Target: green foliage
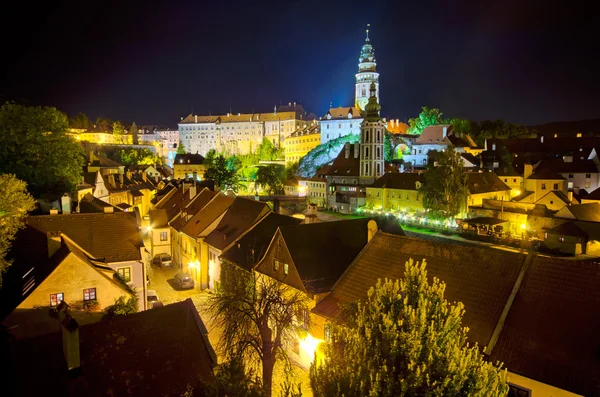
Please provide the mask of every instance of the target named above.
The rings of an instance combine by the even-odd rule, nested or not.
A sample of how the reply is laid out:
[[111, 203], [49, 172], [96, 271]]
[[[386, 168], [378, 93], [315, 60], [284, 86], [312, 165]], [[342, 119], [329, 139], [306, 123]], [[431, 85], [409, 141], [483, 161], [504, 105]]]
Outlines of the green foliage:
[[84, 301], [83, 306], [84, 310], [87, 312], [95, 312], [99, 310], [100, 304], [98, 300], [94, 299], [92, 300]]
[[85, 158], [81, 146], [65, 133], [68, 127], [67, 115], [51, 107], [27, 107], [8, 102], [0, 108], [0, 173], [9, 173], [26, 182], [30, 193], [37, 198], [43, 197], [54, 200], [61, 196], [66, 192], [73, 192], [76, 186], [81, 180]]
[[491, 120], [484, 120], [479, 125], [475, 125], [472, 131], [472, 137], [479, 146], [483, 146], [486, 139], [493, 138], [509, 139], [510, 138], [531, 138], [536, 136], [535, 131], [527, 127], [519, 125], [507, 123], [501, 120], [489, 121]]
[[285, 180], [290, 179], [298, 175], [298, 170], [299, 164], [298, 162], [294, 162], [287, 165], [286, 164], [285, 171]]
[[232, 188], [233, 190], [237, 190], [238, 178], [236, 172], [228, 167], [228, 162], [224, 156], [211, 154], [212, 150], [207, 153], [207, 158], [209, 158], [207, 168], [204, 174], [204, 179], [215, 181], [215, 186], [219, 186], [222, 189]]
[[442, 152], [432, 151], [429, 152], [428, 168], [424, 174], [424, 182], [420, 188], [420, 192], [423, 196], [423, 207], [428, 210], [431, 217], [445, 219], [452, 218], [459, 214], [465, 207], [468, 190], [466, 182], [467, 177], [464, 168], [464, 164], [460, 153], [456, 152], [452, 146], [449, 146], [447, 150]]
[[125, 134], [125, 130], [123, 125], [118, 121], [115, 121], [112, 126], [113, 130], [113, 134], [114, 140], [115, 143], [120, 144], [126, 143], [127, 138]]
[[427, 126], [442, 124], [443, 123], [442, 114], [439, 109], [435, 108], [429, 108], [426, 106], [422, 107], [422, 111], [418, 117], [409, 119], [407, 133], [412, 134], [420, 135]]
[[256, 183], [264, 189], [270, 195], [283, 194], [283, 185], [285, 181], [285, 170], [284, 166], [275, 164], [274, 165], [260, 166], [258, 169], [256, 176]]
[[220, 365], [217, 369], [213, 382], [203, 382], [201, 386], [202, 392], [194, 392], [194, 397], [264, 397], [261, 378], [251, 371], [247, 371], [243, 363], [239, 358], [235, 358]]
[[384, 136], [384, 158], [385, 162], [390, 162], [395, 159], [397, 158], [396, 149], [397, 151], [397, 146], [394, 141], [394, 138], [391, 133], [386, 130]]
[[127, 301], [124, 296], [122, 296], [115, 300], [115, 305], [109, 306], [106, 310], [109, 315], [124, 315], [133, 314], [138, 312], [138, 299], [136, 295], [132, 295]]
[[176, 154], [178, 154], [183, 155], [187, 153], [185, 146], [186, 145], [182, 142], [179, 142], [176, 152]]
[[23, 228], [25, 224], [24, 220], [28, 212], [34, 209], [35, 201], [27, 191], [27, 185], [24, 181], [18, 180], [14, 174], [0, 174], [0, 289], [2, 286], [2, 275], [11, 264], [10, 260], [6, 258], [10, 245], [19, 229]]
[[69, 119], [69, 127], [77, 129], [83, 129], [88, 130], [91, 126], [91, 122], [85, 113], [80, 112], [75, 116]]
[[310, 372], [311, 386], [315, 396], [377, 396], [384, 397], [419, 396], [428, 397], [441, 396], [496, 397], [505, 396], [508, 390], [506, 370], [485, 361], [477, 346], [467, 344], [467, 328], [461, 326], [465, 308], [462, 303], [449, 303], [445, 297], [445, 284], [436, 278], [429, 284], [424, 259], [421, 264], [413, 262], [412, 257], [406, 264], [403, 280], [378, 280], [377, 285], [369, 290], [367, 301], [358, 303], [355, 318], [343, 325], [333, 325], [331, 341], [324, 345], [324, 363], [312, 364]]
[[116, 152], [117, 156], [116, 161], [124, 165], [154, 165], [159, 164], [159, 165], [164, 163], [164, 159], [152, 151], [148, 149], [142, 148], [128, 148], [124, 149], [121, 149]]
[[282, 148], [277, 149], [269, 139], [263, 138], [262, 143], [257, 147], [256, 153], [260, 161], [271, 161], [281, 159], [284, 157]]
[[312, 177], [321, 166], [331, 163], [338, 155], [344, 146], [346, 142], [352, 143], [360, 141], [359, 135], [355, 134], [350, 134], [329, 141], [316, 147], [309, 152], [299, 161], [298, 174], [304, 177]]
[[206, 167], [207, 167], [211, 166], [214, 162], [216, 157], [217, 157], [217, 153], [215, 149], [210, 149], [206, 154], [204, 157], [204, 163]]
[[139, 133], [138, 128], [135, 122], [134, 121], [130, 128], [130, 132], [132, 135], [132, 141], [134, 145], [140, 144], [139, 143]]

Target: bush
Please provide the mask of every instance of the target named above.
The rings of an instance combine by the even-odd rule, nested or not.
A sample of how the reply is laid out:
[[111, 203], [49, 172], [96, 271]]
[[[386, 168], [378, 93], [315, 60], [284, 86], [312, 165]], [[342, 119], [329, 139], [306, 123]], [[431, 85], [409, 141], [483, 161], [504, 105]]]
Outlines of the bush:
[[110, 315], [126, 315], [136, 313], [138, 312], [138, 298], [134, 295], [127, 300], [122, 296], [115, 300], [115, 304], [107, 308], [107, 313]]
[[92, 300], [84, 301], [83, 307], [86, 312], [97, 312], [100, 306], [98, 300], [94, 299]]

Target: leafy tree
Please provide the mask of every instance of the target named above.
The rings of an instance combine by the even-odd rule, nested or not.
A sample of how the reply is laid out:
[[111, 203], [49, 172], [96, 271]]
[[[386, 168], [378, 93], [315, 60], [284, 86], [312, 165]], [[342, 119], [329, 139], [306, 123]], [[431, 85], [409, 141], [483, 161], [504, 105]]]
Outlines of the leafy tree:
[[132, 135], [132, 141], [134, 145], [140, 144], [139, 143], [139, 129], [134, 121], [130, 128], [130, 131]]
[[178, 145], [176, 152], [176, 154], [178, 154], [182, 155], [187, 153], [185, 146], [186, 145], [182, 142], [181, 141]]
[[285, 178], [286, 180], [294, 177], [297, 176], [298, 170], [298, 166], [299, 166], [298, 162], [288, 164], [285, 168]]
[[477, 126], [473, 130], [473, 137], [475, 141], [479, 146], [483, 146], [486, 139], [493, 138], [507, 139], [512, 138], [531, 138], [536, 136], [535, 131], [527, 127], [515, 124], [506, 123], [501, 120], [496, 120], [492, 121], [488, 120], [484, 120]]
[[334, 325], [330, 342], [325, 343], [323, 363], [313, 363], [310, 372], [311, 386], [315, 396], [391, 396], [431, 396], [504, 397], [508, 391], [506, 371], [484, 360], [477, 346], [470, 346], [467, 342], [467, 328], [462, 326], [462, 319], [465, 311], [462, 303], [450, 303], [445, 297], [445, 283], [434, 277], [432, 285], [428, 282], [425, 259], [421, 264], [413, 262], [412, 258], [406, 262], [403, 280], [379, 280], [376, 286], [371, 288], [365, 302], [358, 302], [348, 323]]
[[270, 165], [258, 167], [256, 176], [256, 183], [269, 193], [269, 195], [283, 194], [283, 184], [285, 181], [285, 170], [284, 166], [280, 165]]
[[107, 130], [108, 130], [109, 127], [113, 125], [113, 121], [111, 119], [99, 116], [96, 120], [96, 121], [95, 125], [98, 127], [105, 127], [102, 129]]
[[281, 150], [277, 149], [269, 139], [263, 138], [262, 143], [258, 147], [256, 151], [259, 160], [264, 161], [271, 161], [279, 159], [283, 157], [282, 155], [283, 153]]
[[[148, 149], [142, 148], [127, 148], [125, 149], [121, 149], [116, 152], [116, 157], [114, 160], [124, 165], [148, 165], [163, 164], [165, 160], [152, 151]], [[111, 157], [115, 157], [114, 155]]]
[[255, 375], [253, 372], [247, 373], [243, 362], [239, 358], [235, 358], [227, 362], [220, 364], [216, 371], [215, 378], [212, 382], [202, 382], [201, 387], [194, 391], [193, 397], [263, 397], [263, 387], [260, 377]]
[[66, 133], [68, 126], [67, 116], [53, 107], [27, 107], [8, 102], [0, 108], [0, 174], [9, 173], [26, 182], [30, 193], [37, 198], [47, 198], [53, 200], [67, 192], [72, 192], [81, 180], [84, 162], [84, 156], [82, 148]]
[[272, 397], [273, 370], [277, 360], [287, 361], [288, 356], [285, 347], [292, 343], [299, 336], [305, 333], [297, 316], [307, 311], [308, 299], [305, 294], [269, 277], [253, 273], [244, 272], [234, 269], [216, 293], [208, 297], [208, 308], [213, 315], [215, 326], [222, 330], [219, 347], [226, 356], [226, 360], [237, 358], [242, 359], [247, 367], [261, 367], [263, 390], [265, 397]]
[[208, 167], [212, 165], [214, 163], [215, 159], [218, 155], [215, 149], [210, 149], [206, 154], [204, 157], [204, 163], [206, 167]]
[[83, 129], [88, 130], [91, 126], [91, 122], [85, 113], [80, 112], [75, 116], [69, 119], [69, 127], [77, 129]]
[[417, 118], [409, 118], [409, 127], [407, 131], [408, 134], [413, 134], [420, 135], [427, 126], [442, 124], [443, 123], [442, 114], [439, 109], [435, 108], [429, 108], [426, 106], [422, 107], [422, 111]]
[[120, 296], [119, 298], [115, 300], [115, 304], [107, 308], [108, 314], [113, 315], [124, 315], [133, 314], [138, 312], [138, 299], [136, 295], [131, 296], [127, 301], [124, 296]]
[[126, 143], [126, 139], [125, 130], [123, 126], [119, 121], [115, 121], [112, 126], [113, 130], [113, 132], [114, 142], [118, 144]]
[[390, 132], [386, 130], [385, 132], [384, 139], [384, 158], [385, 162], [390, 162], [397, 157], [396, 153], [397, 149], [397, 145], [394, 138]]
[[24, 181], [18, 180], [14, 174], [0, 174], [0, 289], [2, 286], [2, 275], [11, 264], [10, 260], [6, 258], [10, 245], [19, 229], [23, 228], [25, 224], [24, 219], [29, 211], [34, 210], [35, 201], [27, 191], [27, 185]]
[[466, 180], [467, 178], [464, 168], [464, 164], [460, 153], [456, 152], [452, 146], [448, 146], [447, 150], [441, 152], [433, 151], [429, 152], [428, 168], [424, 174], [424, 183], [421, 185], [420, 192], [423, 196], [423, 207], [434, 217], [445, 219], [451, 218], [457, 215], [464, 209], [468, 192]]
[[[213, 180], [216, 186], [218, 186], [222, 189], [232, 188], [236, 191], [237, 185], [237, 176], [234, 170], [228, 168], [227, 160], [221, 154], [214, 157], [211, 154], [210, 159], [211, 159], [204, 174], [204, 179]], [[210, 152], [206, 154], [209, 156]]]

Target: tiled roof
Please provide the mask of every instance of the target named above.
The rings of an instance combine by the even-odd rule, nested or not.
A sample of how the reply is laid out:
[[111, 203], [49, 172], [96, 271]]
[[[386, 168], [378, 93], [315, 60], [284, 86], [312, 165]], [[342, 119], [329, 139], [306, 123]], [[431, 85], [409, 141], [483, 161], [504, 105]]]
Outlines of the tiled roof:
[[204, 160], [205, 160], [203, 156], [199, 154], [194, 154], [188, 153], [186, 154], [176, 154], [174, 161], [174, 166], [191, 164], [193, 165], [197, 165], [204, 164]]
[[[11, 365], [10, 382], [7, 395], [34, 396], [161, 396], [182, 396], [201, 381], [213, 380], [213, 369], [216, 364], [216, 357], [207, 337], [207, 330], [190, 298], [184, 301], [130, 315], [115, 317], [79, 327], [81, 369], [78, 377], [68, 374], [63, 353], [61, 333], [57, 332], [11, 344], [8, 349]], [[35, 373], [35, 381], [31, 380]]]
[[539, 170], [546, 170], [560, 174], [571, 173], [598, 173], [599, 171], [596, 165], [593, 160], [582, 160], [574, 159], [574, 161], [566, 162], [562, 159], [545, 159], [540, 162], [536, 169], [536, 173]]
[[122, 212], [121, 209], [95, 197], [92, 194], [88, 193], [78, 202], [78, 213], [104, 213], [106, 207], [112, 208], [113, 212]]
[[205, 239], [206, 244], [220, 250], [222, 250], [234, 241], [257, 221], [269, 213], [270, 210], [267, 204], [259, 201], [237, 197], [225, 215], [216, 227]]
[[184, 211], [189, 216], [195, 214], [207, 205], [217, 193], [207, 188], [202, 188], [198, 194], [194, 198], [186, 207]]
[[425, 177], [421, 174], [413, 173], [386, 173], [372, 184], [368, 187], [377, 188], [383, 188], [403, 190], [417, 190], [417, 182], [423, 183]]
[[600, 203], [587, 203], [585, 204], [580, 204], [567, 206], [562, 208], [555, 216], [561, 218], [570, 218], [582, 221], [596, 222], [600, 222]]
[[511, 190], [511, 188], [504, 183], [495, 173], [491, 172], [466, 172], [467, 178], [467, 186], [469, 190], [470, 194], [479, 194], [493, 192], [499, 192]]
[[270, 213], [256, 224], [246, 234], [241, 237], [228, 249], [222, 254], [221, 259], [235, 264], [243, 268], [250, 270], [262, 259], [278, 227], [290, 225], [297, 225], [302, 222], [300, 219], [273, 213]]
[[136, 261], [141, 259], [140, 249], [143, 245], [135, 216], [130, 213], [123, 212], [108, 214], [75, 214], [31, 216], [26, 219], [27, 224], [43, 232], [60, 232], [72, 239], [78, 245], [97, 259], [104, 259], [108, 262]]
[[167, 199], [159, 203], [155, 208], [158, 209], [165, 209], [167, 214], [168, 221], [170, 221], [192, 201], [192, 196], [189, 189], [184, 190], [183, 185], [169, 195]]
[[[415, 142], [417, 144], [448, 144], [450, 143], [447, 137], [448, 134], [453, 131], [452, 125], [432, 125], [424, 128], [424, 129]], [[444, 128], [446, 128], [446, 136], [444, 136]]]
[[311, 123], [300, 128], [291, 133], [289, 137], [291, 138], [308, 135], [315, 134], [319, 134], [321, 133], [320, 128], [320, 124], [316, 123]]
[[331, 120], [338, 119], [349, 119], [348, 115], [352, 115], [352, 119], [362, 118], [360, 111], [355, 107], [345, 107], [347, 108], [338, 107], [336, 108], [330, 108], [323, 118], [322, 122], [323, 121], [327, 121], [329, 115], [331, 115]]
[[490, 356], [492, 362], [501, 361], [510, 371], [547, 384], [581, 395], [599, 397], [600, 391], [600, 264], [581, 261], [569, 261], [538, 256], [530, 266], [509, 312], [497, 342]]
[[512, 198], [512, 201], [517, 202], [521, 201], [534, 194], [534, 192], [532, 191], [524, 191], [520, 194]]
[[320, 293], [328, 290], [350, 264], [367, 242], [368, 231], [367, 226], [369, 219], [365, 218], [290, 226], [284, 226], [280, 228], [281, 233], [299, 274], [302, 279], [307, 290], [314, 293]]
[[581, 237], [585, 238], [589, 237], [587, 233], [578, 227], [576, 226], [574, 222], [569, 221], [559, 225], [551, 229], [547, 230], [547, 233], [565, 236]]
[[337, 282], [328, 296], [315, 307], [314, 311], [334, 318], [338, 313], [337, 302], [353, 302], [366, 299], [369, 288], [375, 285], [378, 279], [398, 279], [403, 277], [406, 262], [411, 258], [419, 262], [426, 260], [429, 280], [436, 277], [447, 283], [446, 296], [450, 302], [461, 301], [465, 306], [464, 325], [470, 328], [468, 335], [470, 341], [485, 347], [488, 344], [526, 257], [521, 254], [486, 248], [451, 245], [433, 241], [392, 235], [379, 231]]
[[166, 210], [164, 209], [158, 209], [156, 210], [150, 210], [149, 213], [149, 223], [150, 227], [155, 228], [163, 228], [168, 226], [168, 222]]
[[358, 156], [354, 157], [354, 145], [360, 145], [358, 142], [353, 144], [349, 144], [349, 154], [348, 158], [345, 158], [346, 147], [344, 146], [341, 150], [337, 157], [334, 159], [332, 164], [330, 165], [326, 175], [335, 176], [358, 176], [360, 172], [360, 150], [358, 150]]
[[565, 178], [561, 175], [554, 171], [550, 169], [542, 169], [536, 168], [533, 174], [528, 177], [527, 178], [527, 179], [536, 180], [565, 180]]
[[587, 200], [600, 200], [600, 188], [598, 188], [586, 195], [581, 197], [582, 199]]
[[[234, 201], [234, 198], [228, 197], [220, 194], [215, 197], [204, 207], [187, 221], [181, 229], [181, 232], [191, 237], [196, 238], [222, 214], [227, 211]], [[177, 225], [171, 225], [174, 227]]]

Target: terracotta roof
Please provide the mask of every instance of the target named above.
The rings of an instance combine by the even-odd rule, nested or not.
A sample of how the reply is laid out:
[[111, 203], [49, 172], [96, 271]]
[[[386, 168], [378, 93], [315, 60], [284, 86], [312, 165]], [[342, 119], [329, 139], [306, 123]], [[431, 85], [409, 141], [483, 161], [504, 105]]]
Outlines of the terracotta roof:
[[[216, 364], [216, 357], [207, 337], [207, 331], [190, 298], [184, 301], [126, 316], [118, 316], [79, 327], [79, 335], [81, 366], [77, 376], [68, 374], [63, 353], [61, 332], [57, 332], [11, 344], [8, 349], [11, 365], [10, 382], [8, 395], [33, 396], [170, 396], [184, 395], [190, 387], [197, 386], [199, 380], [209, 381], [213, 379], [213, 369]], [[31, 380], [35, 373], [35, 381]]]
[[168, 223], [167, 214], [165, 209], [158, 209], [156, 210], [150, 210], [149, 213], [149, 223], [150, 227], [155, 228], [161, 228], [168, 227]]
[[349, 152], [349, 157], [345, 159], [345, 154], [346, 146], [343, 147], [337, 157], [334, 159], [332, 164], [330, 165], [326, 175], [335, 176], [359, 176], [360, 172], [360, 149], [357, 157], [354, 157], [354, 145], [360, 145], [358, 142], [353, 144], [349, 144], [350, 149]]
[[206, 244], [220, 250], [224, 249], [248, 229], [256, 222], [270, 212], [268, 205], [262, 202], [238, 197], [234, 201], [225, 215], [216, 227], [205, 239]]
[[141, 260], [140, 248], [143, 247], [136, 218], [130, 213], [122, 212], [109, 214], [72, 214], [31, 216], [25, 219], [27, 224], [43, 232], [59, 232], [64, 234], [97, 259], [103, 259], [107, 262], [134, 261]]
[[520, 194], [512, 198], [512, 201], [517, 202], [521, 201], [535, 193], [532, 191], [524, 191]]
[[554, 171], [550, 169], [542, 169], [536, 168], [533, 174], [526, 178], [526, 179], [537, 180], [565, 180], [565, 178], [561, 175]]
[[[416, 138], [415, 144], [448, 144], [450, 143], [447, 136], [453, 129], [452, 125], [447, 124], [445, 125], [434, 125], [425, 127], [424, 129], [417, 139]], [[446, 137], [444, 134], [444, 128], [446, 128]]]
[[192, 200], [189, 188], [184, 191], [184, 186], [181, 186], [168, 196], [167, 200], [161, 202], [154, 208], [159, 209], [165, 209], [167, 214], [168, 221], [170, 221], [185, 208]]
[[581, 261], [569, 261], [538, 256], [530, 266], [513, 303], [497, 342], [490, 356], [492, 362], [501, 361], [511, 371], [527, 377], [580, 395], [600, 397], [600, 269], [598, 264]]
[[236, 240], [234, 244], [222, 254], [221, 259], [235, 264], [243, 268], [250, 270], [262, 259], [278, 227], [290, 225], [298, 225], [303, 221], [293, 217], [273, 213], [270, 213], [256, 224], [245, 234]]
[[360, 111], [355, 107], [347, 107], [345, 108], [339, 107], [335, 108], [330, 108], [323, 118], [322, 122], [328, 120], [328, 115], [331, 115], [331, 120], [338, 119], [348, 119], [351, 114], [353, 119], [362, 118]]
[[92, 194], [88, 193], [78, 202], [78, 213], [104, 213], [106, 208], [112, 208], [113, 212], [122, 212], [121, 209], [95, 197]]
[[470, 194], [479, 194], [493, 192], [497, 192], [508, 191], [512, 189], [504, 183], [495, 173], [491, 172], [466, 172], [467, 178], [467, 186], [469, 190]]
[[[195, 238], [201, 235], [204, 230], [210, 225], [233, 204], [234, 198], [229, 197], [219, 194], [212, 199], [207, 205], [189, 219], [181, 229], [181, 232], [191, 237]], [[176, 227], [176, 224], [171, 226]], [[184, 220], [181, 219], [180, 222]]]
[[320, 124], [318, 123], [312, 124], [314, 123], [310, 123], [310, 124], [304, 126], [298, 129], [291, 133], [289, 137], [292, 138], [302, 136], [315, 134], [319, 134], [321, 133], [320, 128]]
[[383, 188], [403, 190], [417, 190], [417, 182], [423, 183], [425, 177], [421, 174], [413, 173], [385, 173], [382, 177], [378, 178], [375, 182], [367, 187], [378, 188]]
[[406, 262], [410, 257], [419, 262], [426, 260], [429, 280], [435, 277], [447, 283], [446, 296], [450, 302], [461, 301], [465, 306], [464, 324], [470, 328], [468, 335], [470, 341], [485, 347], [488, 344], [526, 257], [521, 254], [487, 248], [451, 245], [433, 241], [392, 235], [379, 231], [332, 288], [332, 292], [314, 308], [315, 312], [334, 318], [340, 310], [336, 307], [338, 302], [353, 302], [366, 299], [369, 288], [375, 285], [378, 279], [398, 279], [403, 277]]
[[185, 211], [188, 216], [195, 214], [207, 205], [213, 197], [214, 197], [218, 194], [207, 188], [203, 188], [187, 206], [186, 205]]

